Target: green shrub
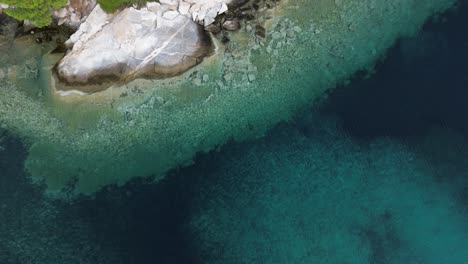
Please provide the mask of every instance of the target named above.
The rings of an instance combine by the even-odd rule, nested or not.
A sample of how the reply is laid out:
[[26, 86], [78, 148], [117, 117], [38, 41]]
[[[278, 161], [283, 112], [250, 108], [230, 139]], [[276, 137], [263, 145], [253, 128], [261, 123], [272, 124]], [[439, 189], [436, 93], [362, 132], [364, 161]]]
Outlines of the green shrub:
[[98, 2], [103, 9], [107, 12], [112, 12], [116, 11], [119, 7], [130, 4], [135, 3], [140, 3], [145, 2], [147, 1], [137, 0], [98, 0]]
[[67, 4], [67, 0], [3, 0], [1, 1], [13, 7], [4, 10], [6, 14], [18, 20], [28, 20], [33, 23], [38, 27], [43, 27], [49, 25], [52, 21], [50, 10], [52, 7], [57, 9]]

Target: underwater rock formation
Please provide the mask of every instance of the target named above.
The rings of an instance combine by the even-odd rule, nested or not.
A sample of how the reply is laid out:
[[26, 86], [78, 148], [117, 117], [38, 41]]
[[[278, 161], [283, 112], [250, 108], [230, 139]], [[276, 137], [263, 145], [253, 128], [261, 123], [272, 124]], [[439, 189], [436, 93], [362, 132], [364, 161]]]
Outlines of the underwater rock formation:
[[[230, 140], [243, 140], [261, 136], [272, 126], [280, 121], [288, 119], [299, 110], [311, 105], [323, 96], [324, 92], [347, 80], [357, 71], [372, 68], [375, 63], [398, 38], [415, 34], [428, 18], [453, 6], [456, 0], [378, 0], [368, 1], [291, 0], [287, 1], [266, 1], [255, 10], [255, 16], [241, 21], [241, 30], [233, 32], [223, 32], [222, 43], [216, 43], [216, 52], [197, 66], [178, 76], [166, 79], [138, 79], [125, 84], [114, 84], [111, 89], [83, 96], [73, 94], [68, 96], [56, 92], [50, 73], [57, 59], [51, 55], [36, 55], [35, 60], [41, 72], [26, 82], [1, 81], [0, 87], [0, 122], [7, 129], [23, 138], [29, 150], [26, 168], [35, 179], [43, 179], [51, 191], [74, 186], [78, 192], [91, 193], [108, 184], [123, 184], [133, 177], [153, 175], [157, 181], [170, 169], [190, 163], [195, 153], [208, 151]], [[12, 64], [23, 66], [23, 60], [12, 60]]]
[[[58, 77], [69, 84], [84, 84], [104, 82], [107, 78], [113, 80], [130, 79], [143, 75], [175, 75], [182, 72], [195, 65], [209, 52], [211, 45], [210, 41], [203, 29], [189, 18], [171, 10], [160, 15], [150, 11], [127, 8], [101, 27], [97, 24], [88, 35], [82, 34], [73, 48], [59, 63], [57, 67]], [[97, 16], [104, 12], [94, 11], [89, 18]], [[86, 22], [82, 27], [90, 28]], [[98, 5], [96, 9], [100, 9]]]

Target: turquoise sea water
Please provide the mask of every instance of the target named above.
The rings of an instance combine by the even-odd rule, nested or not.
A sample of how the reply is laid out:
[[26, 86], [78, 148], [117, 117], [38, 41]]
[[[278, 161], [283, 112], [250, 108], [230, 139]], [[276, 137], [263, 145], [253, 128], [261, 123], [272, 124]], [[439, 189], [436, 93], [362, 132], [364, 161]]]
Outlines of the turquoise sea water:
[[215, 151], [198, 155], [193, 165], [172, 170], [167, 177], [155, 184], [149, 179], [136, 179], [123, 186], [108, 186], [92, 196], [83, 196], [60, 200], [51, 199], [43, 194], [46, 187], [32, 183], [24, 169], [27, 150], [13, 132], [2, 131], [0, 137], [0, 264], [58, 263], [276, 263], [463, 264], [468, 263], [468, 130], [468, 6], [461, 2], [461, 7], [426, 25], [421, 33], [412, 38], [401, 39], [390, 51], [371, 76], [357, 76], [346, 86], [337, 88], [318, 106], [304, 110], [293, 120], [278, 125], [263, 138], [241, 143], [230, 143]]

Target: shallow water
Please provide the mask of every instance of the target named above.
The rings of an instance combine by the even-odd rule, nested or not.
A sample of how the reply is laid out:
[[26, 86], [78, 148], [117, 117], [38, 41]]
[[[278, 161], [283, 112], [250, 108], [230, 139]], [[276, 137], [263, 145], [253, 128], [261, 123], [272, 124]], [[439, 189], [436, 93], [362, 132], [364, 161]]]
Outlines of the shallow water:
[[318, 263], [419, 263], [423, 264], [468, 263], [468, 167], [465, 162], [468, 157], [468, 5], [463, 4], [459, 10], [453, 11], [426, 25], [421, 33], [412, 38], [402, 39], [391, 49], [372, 75], [358, 74], [348, 84], [329, 93], [327, 98], [313, 108], [304, 109], [294, 120], [277, 125], [263, 138], [242, 143], [229, 143], [218, 150], [196, 156], [194, 165], [172, 170], [166, 178], [154, 184], [150, 178], [137, 178], [122, 186], [110, 185], [93, 195], [54, 200], [42, 193], [47, 187], [32, 183], [24, 169], [27, 150], [15, 133], [1, 130], [0, 136], [0, 263]]

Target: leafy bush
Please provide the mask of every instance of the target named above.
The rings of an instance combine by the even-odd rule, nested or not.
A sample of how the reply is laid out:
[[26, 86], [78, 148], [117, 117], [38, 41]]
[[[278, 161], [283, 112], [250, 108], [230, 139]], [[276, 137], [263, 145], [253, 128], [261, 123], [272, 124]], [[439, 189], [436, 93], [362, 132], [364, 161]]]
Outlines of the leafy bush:
[[98, 0], [98, 2], [103, 9], [107, 12], [112, 12], [116, 11], [119, 7], [130, 4], [134, 3], [138, 3], [145, 2], [147, 1], [137, 0]]
[[49, 25], [52, 21], [51, 13], [50, 12], [50, 8], [59, 8], [67, 4], [67, 0], [3, 0], [1, 1], [13, 7], [4, 10], [6, 14], [18, 20], [28, 20], [33, 23], [38, 27], [43, 27]]

